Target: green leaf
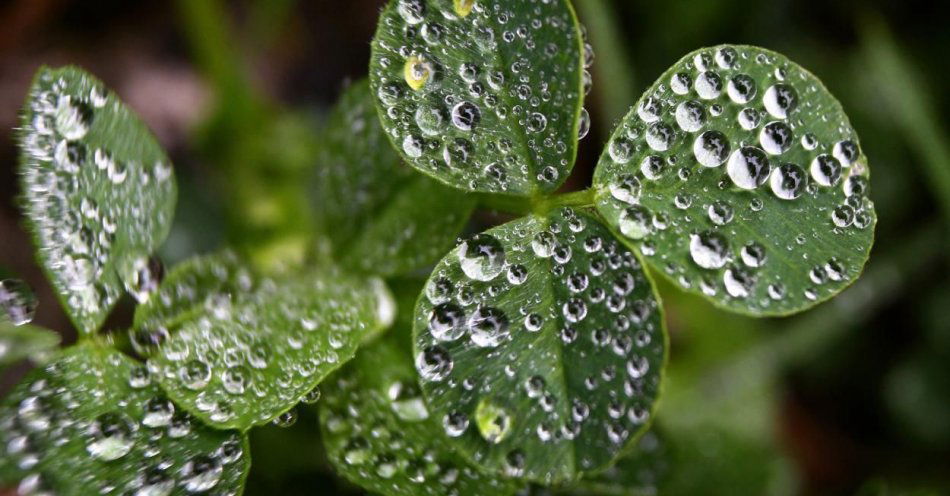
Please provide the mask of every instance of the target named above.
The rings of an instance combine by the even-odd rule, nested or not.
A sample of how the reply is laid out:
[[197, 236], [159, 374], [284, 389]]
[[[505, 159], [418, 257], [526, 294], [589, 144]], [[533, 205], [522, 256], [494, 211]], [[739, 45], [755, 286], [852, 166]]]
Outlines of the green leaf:
[[604, 471], [581, 480], [568, 486], [535, 491], [534, 496], [550, 495], [565, 496], [649, 496], [667, 493], [663, 490], [670, 470], [670, 456], [664, 439], [656, 433], [655, 429], [651, 429], [639, 439], [631, 452], [624, 455], [613, 465]]
[[344, 93], [329, 119], [318, 164], [316, 190], [312, 196], [320, 232], [332, 241], [335, 254], [342, 264], [362, 272], [384, 275], [405, 274], [435, 262], [451, 245], [469, 217], [475, 203], [474, 196], [462, 194], [405, 166], [391, 147], [380, 124], [367, 82], [362, 81], [355, 84]]
[[61, 339], [59, 335], [51, 330], [29, 324], [15, 325], [10, 322], [0, 319], [0, 372], [7, 366], [24, 359], [29, 359], [37, 361], [42, 361], [50, 351], [57, 347]]
[[491, 470], [548, 484], [573, 480], [606, 466], [647, 427], [657, 396], [667, 348], [661, 308], [651, 282], [633, 253], [616, 241], [600, 220], [587, 212], [563, 208], [545, 215], [522, 218], [472, 237], [450, 253], [437, 265], [417, 306], [414, 327], [415, 360], [431, 415], [442, 423], [456, 450]]
[[453, 452], [443, 433], [438, 419], [430, 417], [420, 392], [410, 354], [403, 352], [390, 338], [359, 351], [357, 358], [321, 386], [325, 395], [319, 405], [324, 442], [330, 459], [337, 471], [352, 482], [371, 492], [388, 495], [513, 494], [518, 486], [509, 481], [481, 473], [477, 467]]
[[868, 193], [868, 166], [855, 133], [839, 104], [814, 76], [779, 54], [755, 47], [723, 45], [690, 53], [659, 78], [617, 128], [600, 159], [594, 178], [598, 209], [657, 270], [685, 288], [728, 310], [757, 315], [780, 315], [801, 311], [829, 298], [855, 280], [862, 270], [872, 244], [876, 215]]
[[150, 358], [149, 363], [169, 396], [198, 417], [215, 427], [247, 429], [270, 421], [294, 406], [328, 374], [353, 357], [359, 344], [391, 323], [394, 311], [391, 297], [381, 281], [352, 278], [335, 271], [327, 270], [252, 282], [249, 286], [256, 289], [248, 293], [212, 293], [203, 311], [193, 312], [191, 318], [182, 320], [172, 334]]
[[477, 2], [470, 0], [391, 0], [381, 15], [373, 43], [370, 70], [371, 85], [379, 107], [379, 116], [394, 146], [410, 165], [450, 185], [464, 190], [529, 195], [554, 191], [567, 177], [575, 161], [583, 96], [582, 81], [582, 39], [574, 12], [568, 0], [495, 2]]
[[99, 81], [76, 67], [57, 69], [41, 68], [31, 88], [23, 114], [19, 142], [21, 150], [20, 171], [25, 213], [30, 222], [38, 257], [70, 317], [82, 334], [95, 332], [125, 288], [134, 295], [141, 295], [146, 282], [140, 277], [149, 257], [167, 235], [174, 212], [176, 189], [171, 163], [154, 138], [133, 113]]
[[250, 463], [246, 440], [239, 432], [211, 430], [175, 407], [152, 382], [146, 368], [112, 349], [90, 344], [67, 349], [51, 364], [33, 371], [5, 399], [0, 409], [0, 479], [3, 484], [19, 484], [20, 494], [52, 493], [64, 495], [112, 494], [189, 494], [200, 491], [240, 494]]
[[225, 251], [219, 254], [191, 258], [176, 266], [164, 279], [156, 292], [144, 303], [135, 308], [133, 328], [141, 330], [153, 330], [159, 327], [170, 328], [198, 315], [211, 311], [215, 300], [221, 298], [238, 297], [252, 290], [257, 279], [251, 271], [241, 263], [233, 252]]

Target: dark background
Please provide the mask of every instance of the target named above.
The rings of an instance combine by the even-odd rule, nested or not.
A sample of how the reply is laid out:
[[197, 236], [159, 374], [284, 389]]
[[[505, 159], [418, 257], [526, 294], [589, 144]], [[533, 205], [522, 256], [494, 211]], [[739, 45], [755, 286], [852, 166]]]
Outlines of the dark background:
[[[946, 134], [950, 10], [944, 1], [634, 1], [574, 0], [595, 49], [594, 90], [587, 103], [594, 123], [566, 189], [585, 188], [611, 125], [668, 66], [695, 48], [728, 42], [755, 44], [781, 52], [816, 74], [840, 100], [858, 132], [873, 171], [872, 194], [879, 217], [876, 243], [864, 277], [838, 298], [798, 318], [755, 320], [720, 313], [701, 301], [663, 286], [673, 344], [668, 389], [658, 415], [659, 428], [693, 460], [689, 468], [668, 467], [668, 478], [695, 478], [696, 494], [899, 494], [916, 488], [950, 493], [950, 281], [948, 274], [950, 211], [950, 162]], [[273, 237], [299, 219], [294, 213], [267, 219], [252, 208], [269, 195], [290, 212], [303, 192], [290, 190], [295, 175], [312, 164], [302, 143], [318, 132], [316, 125], [348, 81], [366, 77], [371, 38], [382, 0], [166, 1], [0, 0], [0, 266], [33, 285], [41, 303], [34, 323], [61, 331], [69, 343], [76, 335], [36, 263], [17, 205], [16, 150], [12, 132], [33, 74], [40, 65], [78, 64], [99, 77], [140, 114], [175, 161], [180, 190], [174, 229], [161, 254], [167, 263], [220, 246]], [[346, 491], [325, 470], [311, 413], [305, 410], [293, 428], [268, 427], [254, 433], [254, 461], [248, 494], [332, 493]], [[118, 329], [128, 322], [131, 305], [124, 303], [106, 326]], [[494, 214], [479, 214], [472, 229], [499, 221]], [[22, 373], [22, 367], [0, 380], [2, 391]]]

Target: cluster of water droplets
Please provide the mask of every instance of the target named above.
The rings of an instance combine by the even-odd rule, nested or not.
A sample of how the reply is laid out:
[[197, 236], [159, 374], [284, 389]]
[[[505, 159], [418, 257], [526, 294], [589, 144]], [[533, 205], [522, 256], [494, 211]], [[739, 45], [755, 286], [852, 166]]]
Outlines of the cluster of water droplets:
[[[710, 296], [722, 295], [762, 309], [796, 305], [796, 301], [818, 299], [825, 281], [847, 281], [857, 274], [870, 241], [866, 231], [874, 220], [873, 205], [868, 198], [868, 169], [854, 133], [840, 107], [813, 76], [778, 55], [752, 47], [724, 46], [699, 51], [679, 62], [649, 90], [615, 132], [602, 159], [598, 174], [602, 189], [601, 209], [615, 221], [621, 233], [639, 244], [642, 254], [657, 258], [661, 267], [684, 287], [695, 288]], [[857, 250], [837, 253], [825, 247], [836, 239], [866, 241]], [[790, 261], [803, 268], [796, 278], [777, 272]], [[801, 287], [792, 298], [788, 298], [788, 287]], [[841, 285], [825, 285], [827, 295]], [[815, 256], [813, 243], [826, 251]], [[826, 277], [812, 277], [812, 272], [824, 272]]]
[[[332, 378], [325, 398], [321, 403], [321, 418], [327, 433], [325, 440], [330, 455], [343, 474], [369, 489], [391, 494], [465, 495], [492, 492], [510, 493], [502, 479], [485, 475], [452, 453], [432, 431], [440, 428], [437, 420], [430, 416], [413, 372], [402, 368], [406, 363], [393, 361], [397, 355], [378, 355], [369, 349], [366, 356], [361, 355], [354, 364]], [[367, 377], [368, 371], [384, 366], [383, 382], [375, 383]]]
[[391, 296], [381, 282], [356, 282], [340, 276], [313, 275], [297, 280], [279, 280], [255, 277], [237, 264], [211, 259], [194, 268], [194, 275], [181, 277], [163, 286], [156, 298], [173, 306], [180, 305], [182, 299], [193, 298], [203, 306], [197, 317], [180, 326], [172, 335], [162, 325], [147, 325], [132, 332], [132, 342], [139, 352], [150, 357], [148, 366], [175, 398], [194, 407], [213, 423], [228, 425], [238, 421], [241, 425], [266, 423], [305, 397], [325, 375], [352, 356], [365, 334], [391, 322], [395, 311]]
[[6, 400], [0, 413], [0, 467], [7, 473], [19, 473], [18, 494], [28, 495], [53, 494], [67, 488], [74, 493], [82, 487], [87, 493], [141, 496], [161, 496], [175, 492], [229, 495], [237, 493], [237, 482], [246, 467], [242, 438], [234, 431], [212, 431], [175, 406], [152, 382], [147, 370], [115, 352], [94, 352], [88, 349], [78, 349], [31, 375]]
[[[416, 310], [416, 365], [430, 406], [448, 434], [485, 464], [498, 466], [510, 476], [528, 476], [549, 481], [569, 477], [572, 470], [591, 470], [605, 463], [646, 423], [656, 391], [664, 348], [657, 303], [638, 262], [593, 216], [571, 209], [560, 209], [546, 218], [526, 217], [467, 239], [435, 268]], [[576, 468], [557, 455], [569, 451], [577, 453]]]
[[0, 281], [0, 321], [6, 320], [16, 326], [22, 325], [31, 322], [34, 316], [37, 305], [37, 299], [31, 288], [24, 282], [18, 279], [6, 279]]
[[133, 275], [128, 258], [147, 255], [164, 236], [171, 221], [174, 184], [172, 167], [158, 146], [122, 104], [106, 92], [98, 81], [69, 69], [64, 71], [43, 71], [31, 91], [20, 139], [23, 163], [22, 172], [26, 210], [47, 269], [57, 290], [62, 294], [79, 322], [81, 331], [92, 332], [118, 297], [124, 281], [128, 282]]
[[31, 322], [35, 314], [37, 299], [31, 288], [24, 282], [18, 279], [5, 279], [0, 281], [0, 370], [5, 365], [27, 356], [35, 359], [42, 358], [48, 346], [55, 343], [51, 335], [35, 335], [44, 331], [26, 328], [22, 333], [17, 328]]
[[515, 2], [439, 2], [428, 0], [397, 0], [382, 14], [373, 48], [371, 78], [377, 99], [382, 108], [381, 120], [393, 141], [416, 168], [433, 173], [462, 188], [485, 191], [529, 192], [536, 189], [553, 190], [570, 170], [578, 136], [586, 134], [590, 122], [586, 112], [577, 113], [583, 94], [579, 28], [564, 2], [541, 2], [522, 0]]

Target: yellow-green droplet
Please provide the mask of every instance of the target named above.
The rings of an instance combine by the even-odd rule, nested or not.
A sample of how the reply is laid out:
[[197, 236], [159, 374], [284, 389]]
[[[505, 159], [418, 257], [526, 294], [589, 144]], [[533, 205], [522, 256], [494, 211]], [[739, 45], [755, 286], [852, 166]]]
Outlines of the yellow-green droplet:
[[494, 404], [486, 398], [483, 398], [476, 407], [475, 415], [478, 431], [483, 438], [490, 443], [495, 444], [501, 443], [511, 431], [511, 416], [504, 409], [499, 406]]
[[414, 90], [418, 90], [423, 87], [432, 75], [432, 66], [421, 57], [413, 55], [407, 59], [404, 70], [404, 77], [408, 85]]
[[460, 17], [465, 17], [470, 14], [473, 9], [476, 0], [453, 0], [455, 13]]

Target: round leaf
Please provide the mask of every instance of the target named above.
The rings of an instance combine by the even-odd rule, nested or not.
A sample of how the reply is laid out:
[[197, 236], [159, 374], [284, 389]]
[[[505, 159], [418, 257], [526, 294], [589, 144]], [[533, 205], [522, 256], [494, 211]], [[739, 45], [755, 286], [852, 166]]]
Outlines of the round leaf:
[[437, 420], [430, 416], [421, 395], [410, 355], [400, 350], [389, 338], [362, 350], [355, 359], [321, 386], [324, 395], [320, 402], [320, 416], [324, 442], [330, 459], [337, 471], [352, 482], [374, 493], [389, 495], [513, 494], [517, 488], [515, 484], [481, 473], [478, 468], [451, 450]]
[[458, 451], [493, 471], [546, 483], [572, 480], [608, 465], [648, 425], [665, 363], [666, 341], [660, 306], [651, 283], [633, 253], [618, 243], [598, 219], [588, 213], [565, 208], [543, 216], [525, 217], [492, 229], [461, 244], [438, 264], [416, 306], [414, 330], [415, 362], [430, 412], [443, 426]]
[[779, 315], [800, 311], [831, 297], [856, 279], [863, 268], [872, 243], [876, 215], [868, 194], [868, 167], [856, 135], [840, 105], [817, 78], [783, 56], [757, 47], [725, 45], [690, 53], [658, 79], [616, 129], [599, 161], [594, 180], [599, 211], [654, 267], [685, 288], [729, 310], [758, 315]]
[[[327, 271], [251, 283], [255, 290], [249, 293], [210, 295], [203, 310], [180, 322], [172, 334], [149, 359], [149, 365], [170, 397], [204, 421], [216, 427], [245, 429], [268, 422], [294, 406], [326, 376], [351, 358], [362, 341], [391, 323], [393, 316], [391, 296], [379, 280], [362, 280]], [[223, 280], [231, 280], [232, 276], [219, 272]]]
[[60, 69], [41, 68], [31, 88], [23, 114], [19, 143], [21, 150], [20, 170], [25, 213], [30, 222], [40, 261], [73, 322], [82, 333], [92, 333], [99, 327], [125, 287], [135, 295], [141, 291], [140, 268], [167, 235], [174, 212], [176, 189], [171, 163], [148, 130], [120, 100], [99, 81], [77, 68], [68, 67]]
[[226, 251], [219, 254], [191, 258], [176, 266], [164, 279], [156, 292], [144, 303], [136, 307], [134, 317], [134, 328], [147, 331], [160, 327], [173, 327], [176, 322], [182, 323], [198, 314], [209, 312], [213, 307], [215, 300], [220, 298], [237, 297], [251, 291], [257, 281], [252, 272], [241, 263], [233, 252]]
[[212, 430], [178, 409], [152, 384], [146, 368], [114, 350], [93, 345], [70, 348], [44, 368], [35, 369], [5, 399], [0, 409], [0, 479], [3, 484], [17, 485], [21, 494], [53, 493], [63, 495], [116, 494], [190, 494], [201, 491], [236, 494], [241, 492], [250, 461], [245, 438], [239, 432]]
[[408, 273], [435, 262], [453, 242], [471, 213], [475, 203], [475, 196], [462, 194], [404, 165], [385, 137], [366, 80], [355, 84], [344, 93], [329, 119], [321, 149], [317, 172], [316, 190], [312, 196], [320, 232], [332, 241], [334, 252], [342, 265], [361, 272], [387, 276]]
[[465, 190], [528, 195], [554, 191], [567, 177], [575, 161], [582, 101], [582, 41], [577, 21], [568, 0], [537, 1], [391, 0], [381, 15], [372, 48], [370, 77], [382, 124], [397, 150], [410, 165], [450, 185]]
[[549, 488], [533, 487], [530, 496], [644, 496], [661, 494], [667, 495], [665, 484], [671, 472], [669, 451], [666, 439], [658, 435], [654, 427], [638, 439], [635, 445], [611, 466], [602, 472], [584, 478], [568, 485]]

